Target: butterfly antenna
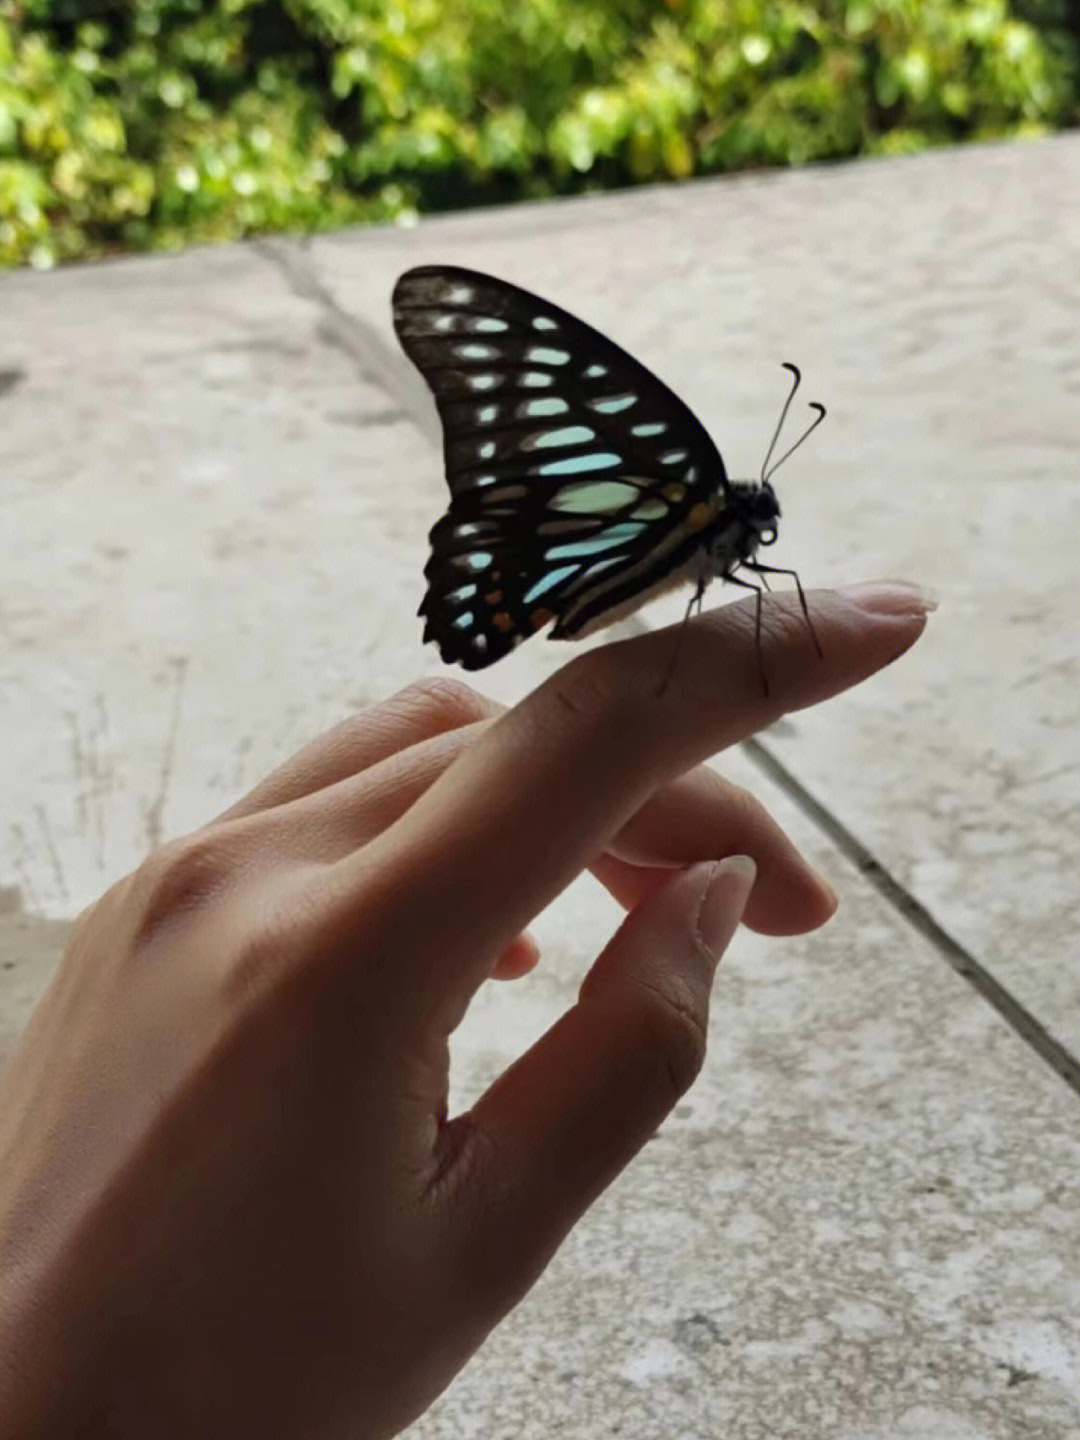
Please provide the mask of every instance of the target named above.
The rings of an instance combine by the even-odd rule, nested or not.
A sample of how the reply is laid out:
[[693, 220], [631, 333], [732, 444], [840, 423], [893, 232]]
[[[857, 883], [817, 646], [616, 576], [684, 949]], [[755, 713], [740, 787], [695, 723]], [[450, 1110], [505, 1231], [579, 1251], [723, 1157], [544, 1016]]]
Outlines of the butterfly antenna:
[[825, 407], [817, 402], [810, 402], [809, 408], [817, 412], [816, 417], [804, 432], [773, 464], [770, 469], [763, 471], [762, 482], [768, 480], [771, 476], [804, 442], [823, 420], [827, 413]]
[[762, 467], [761, 478], [762, 484], [766, 479], [770, 460], [783, 427], [792, 401], [801, 381], [801, 374], [797, 366], [789, 362], [783, 362], [782, 368], [789, 370], [793, 376], [793, 382], [788, 395], [784, 403]]

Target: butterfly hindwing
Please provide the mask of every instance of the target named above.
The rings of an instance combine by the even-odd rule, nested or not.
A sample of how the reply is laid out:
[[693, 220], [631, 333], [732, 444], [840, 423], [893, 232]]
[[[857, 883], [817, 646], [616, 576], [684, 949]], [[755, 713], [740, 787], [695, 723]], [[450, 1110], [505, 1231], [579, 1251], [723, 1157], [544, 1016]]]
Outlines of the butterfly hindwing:
[[721, 458], [703, 426], [677, 396], [630, 355], [566, 311], [505, 282], [470, 270], [432, 266], [407, 271], [394, 287], [393, 318], [399, 340], [432, 391], [442, 424], [451, 505], [431, 532], [432, 553], [424, 572], [430, 584], [420, 611], [426, 618], [425, 638], [435, 638], [443, 658], [473, 670], [491, 663], [550, 620], [555, 637], [578, 635], [598, 616], [627, 606], [686, 561], [701, 546], [702, 530], [721, 517], [730, 490]]

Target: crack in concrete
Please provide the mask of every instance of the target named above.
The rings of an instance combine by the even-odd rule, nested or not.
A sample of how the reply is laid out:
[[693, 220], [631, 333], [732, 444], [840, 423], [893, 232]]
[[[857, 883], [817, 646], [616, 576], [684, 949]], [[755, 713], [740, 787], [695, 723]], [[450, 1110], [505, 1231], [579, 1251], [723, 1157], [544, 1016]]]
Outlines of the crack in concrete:
[[745, 753], [800, 809], [822, 831], [910, 927], [927, 939], [940, 956], [980, 994], [1018, 1035], [1076, 1092], [1080, 1096], [1080, 1062], [973, 954], [940, 925], [927, 907], [893, 876], [869, 849], [789, 771], [772, 751], [755, 736], [741, 743]]
[[279, 269], [293, 294], [314, 304], [320, 312], [318, 330], [321, 339], [339, 349], [351, 359], [367, 382], [381, 389], [437, 450], [442, 450], [442, 432], [435, 408], [406, 358], [389, 347], [376, 327], [345, 309], [325, 285], [299, 244], [262, 240], [253, 242], [254, 248]]

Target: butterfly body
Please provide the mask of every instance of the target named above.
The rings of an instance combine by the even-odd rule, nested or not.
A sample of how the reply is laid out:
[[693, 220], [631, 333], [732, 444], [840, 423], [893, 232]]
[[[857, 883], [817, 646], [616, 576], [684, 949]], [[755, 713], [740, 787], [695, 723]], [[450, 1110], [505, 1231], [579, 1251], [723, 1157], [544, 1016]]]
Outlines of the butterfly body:
[[729, 578], [775, 538], [780, 506], [768, 480], [731, 482], [715, 445], [689, 408], [646, 368], [604, 336], [557, 306], [494, 277], [454, 267], [427, 266], [405, 272], [394, 287], [393, 318], [398, 338], [434, 395], [444, 434], [444, 456], [452, 503], [431, 531], [431, 555], [425, 569], [429, 587], [419, 611], [444, 660], [472, 670], [491, 664], [529, 635], [551, 623], [551, 638], [575, 639], [630, 613], [658, 594], [689, 581], [699, 597], [711, 578]]
[[[762, 539], [758, 526], [763, 522], [752, 499], [744, 511], [743, 483], [752, 496], [762, 493], [754, 482], [729, 482], [728, 501], [710, 505], [704, 502], [671, 537], [672, 554], [683, 556], [690, 545], [686, 558], [674, 561], [671, 569], [663, 570], [664, 554], [651, 553], [645, 565], [652, 577], [620, 603], [608, 604], [579, 620], [577, 610], [572, 610], [552, 628], [552, 638], [579, 639], [629, 616], [648, 602], [689, 584], [700, 595], [713, 579], [730, 579], [736, 567], [752, 560]], [[622, 578], [625, 585], [639, 578], [632, 568]], [[771, 514], [771, 520], [779, 517], [779, 506]]]

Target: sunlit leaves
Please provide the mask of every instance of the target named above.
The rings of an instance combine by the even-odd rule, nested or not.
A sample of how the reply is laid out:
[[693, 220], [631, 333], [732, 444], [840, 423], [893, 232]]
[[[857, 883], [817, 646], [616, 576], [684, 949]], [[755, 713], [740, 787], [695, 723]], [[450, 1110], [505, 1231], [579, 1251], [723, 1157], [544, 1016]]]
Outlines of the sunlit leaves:
[[23, 0], [0, 18], [0, 262], [48, 264], [82, 255], [282, 229], [316, 229], [357, 220], [693, 175], [747, 166], [914, 150], [938, 143], [1037, 131], [1080, 122], [1075, 26], [1052, 0], [581, 0], [221, 0], [145, 0], [126, 6], [71, 0]]

